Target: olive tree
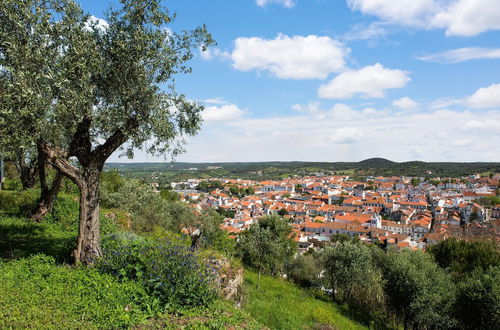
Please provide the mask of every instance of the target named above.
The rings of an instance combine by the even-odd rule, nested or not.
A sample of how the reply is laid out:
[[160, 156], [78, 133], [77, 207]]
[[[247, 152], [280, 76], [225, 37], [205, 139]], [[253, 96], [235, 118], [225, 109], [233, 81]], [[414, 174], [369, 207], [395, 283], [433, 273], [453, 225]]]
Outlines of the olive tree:
[[[28, 0], [21, 2], [14, 0], [4, 0], [0, 6], [2, 33], [0, 53], [3, 85], [8, 85], [6, 102], [18, 99], [29, 104], [16, 110], [2, 105], [2, 117], [12, 123], [20, 123], [13, 129], [14, 134], [34, 134], [38, 145], [50, 164], [78, 186], [80, 194], [80, 210], [79, 233], [74, 254], [75, 262], [91, 263], [102, 255], [99, 230], [99, 180], [105, 161], [118, 149], [131, 158], [134, 149], [141, 148], [152, 154], [177, 154], [181, 152], [185, 136], [196, 134], [200, 127], [202, 106], [176, 91], [174, 81], [175, 75], [191, 73], [187, 63], [193, 56], [193, 49], [204, 48], [213, 43], [204, 26], [188, 31], [173, 33], [167, 27], [175, 17], [160, 5], [160, 0], [121, 0], [118, 7], [107, 12], [105, 24], [84, 13], [74, 0]], [[35, 101], [36, 107], [28, 106]], [[23, 120], [30, 124], [24, 127]]]

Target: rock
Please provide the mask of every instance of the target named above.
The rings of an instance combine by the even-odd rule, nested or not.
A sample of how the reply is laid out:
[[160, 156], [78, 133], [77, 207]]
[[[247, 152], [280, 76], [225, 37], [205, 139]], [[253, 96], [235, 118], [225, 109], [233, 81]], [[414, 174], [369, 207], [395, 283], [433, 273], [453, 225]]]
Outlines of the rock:
[[205, 260], [211, 268], [216, 270], [216, 275], [215, 284], [220, 295], [225, 299], [234, 301], [237, 308], [241, 307], [242, 287], [244, 279], [243, 274], [243, 269], [240, 265], [235, 267], [227, 258], [209, 258]]

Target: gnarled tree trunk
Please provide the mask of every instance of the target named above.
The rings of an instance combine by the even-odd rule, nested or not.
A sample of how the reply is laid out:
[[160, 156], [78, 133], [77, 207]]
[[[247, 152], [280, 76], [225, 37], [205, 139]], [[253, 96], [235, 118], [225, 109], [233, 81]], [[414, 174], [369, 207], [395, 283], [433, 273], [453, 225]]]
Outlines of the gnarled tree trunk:
[[32, 219], [35, 221], [40, 222], [46, 215], [52, 211], [54, 203], [61, 188], [63, 180], [63, 174], [59, 171], [58, 171], [49, 189], [46, 176], [47, 156], [39, 145], [38, 150], [38, 171], [41, 191], [40, 193], [40, 197], [36, 206], [32, 213]]
[[81, 180], [78, 184], [80, 189], [80, 211], [79, 232], [76, 249], [74, 251], [74, 257], [77, 262], [82, 262], [86, 264], [90, 264], [103, 255], [102, 254], [100, 243], [99, 200], [99, 177], [102, 169], [97, 166], [93, 166], [90, 168], [82, 170], [82, 175]]
[[52, 211], [55, 201], [60, 190], [62, 185], [63, 179], [63, 175], [58, 171], [50, 188], [41, 189], [41, 194], [38, 202], [36, 207], [32, 213], [32, 219], [37, 222], [42, 221], [45, 216]]
[[34, 187], [36, 182], [36, 177], [38, 173], [38, 168], [35, 161], [27, 163], [24, 158], [24, 153], [20, 153], [16, 162], [16, 167], [19, 173], [23, 189], [29, 189]]

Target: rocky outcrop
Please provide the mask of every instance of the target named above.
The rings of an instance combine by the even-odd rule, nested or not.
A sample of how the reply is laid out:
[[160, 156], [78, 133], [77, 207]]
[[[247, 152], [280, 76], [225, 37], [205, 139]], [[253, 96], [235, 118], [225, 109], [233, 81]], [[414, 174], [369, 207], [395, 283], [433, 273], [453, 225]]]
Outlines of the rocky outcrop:
[[226, 258], [211, 258], [206, 261], [212, 268], [217, 270], [215, 284], [221, 296], [225, 299], [234, 301], [237, 308], [241, 306], [242, 287], [244, 279], [243, 274], [243, 267], [232, 265], [230, 261]]

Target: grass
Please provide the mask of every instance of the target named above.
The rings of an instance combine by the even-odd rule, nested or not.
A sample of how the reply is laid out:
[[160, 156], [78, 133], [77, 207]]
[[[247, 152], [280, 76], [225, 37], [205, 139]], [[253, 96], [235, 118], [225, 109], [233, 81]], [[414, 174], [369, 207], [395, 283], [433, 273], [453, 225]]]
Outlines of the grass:
[[38, 255], [16, 261], [0, 263], [0, 328], [34, 328], [47, 329], [51, 328], [68, 329], [83, 328], [88, 329], [121, 328], [144, 322], [149, 315], [147, 311], [148, 296], [140, 285], [132, 282], [120, 282], [115, 278], [109, 275], [100, 274], [96, 270], [86, 268], [78, 269], [57, 265], [53, 258], [43, 255]]
[[[175, 311], [175, 313], [165, 313], [160, 310], [154, 298], [148, 295], [140, 284], [130, 281], [120, 281], [115, 277], [100, 273], [95, 269], [71, 267], [64, 263], [71, 262], [70, 253], [76, 241], [76, 231], [68, 228], [71, 222], [58, 222], [56, 214], [40, 223], [35, 223], [25, 217], [12, 215], [0, 214], [0, 329], [8, 328], [73, 329], [112, 329], [121, 328], [156, 329], [160, 328], [175, 329], [262, 329], [261, 325], [251, 318], [246, 312], [236, 309], [231, 302], [218, 300], [210, 306]], [[65, 207], [58, 211], [62, 216]]]
[[343, 311], [336, 305], [331, 302], [316, 298], [311, 294], [303, 290], [291, 283], [282, 279], [265, 276], [261, 276], [261, 287], [257, 290], [257, 274], [249, 270], [245, 270], [245, 290], [247, 294], [243, 309], [259, 322], [272, 329], [367, 329], [363, 325], [354, 321], [343, 315]]

